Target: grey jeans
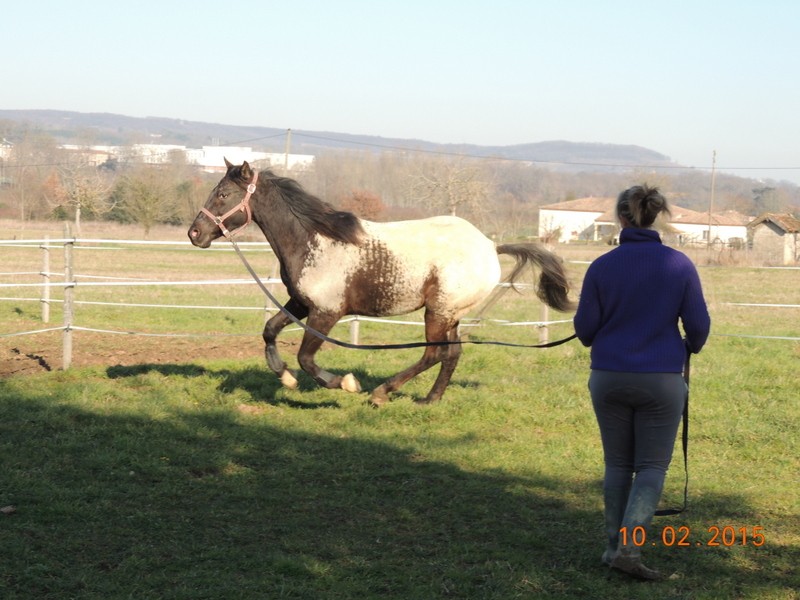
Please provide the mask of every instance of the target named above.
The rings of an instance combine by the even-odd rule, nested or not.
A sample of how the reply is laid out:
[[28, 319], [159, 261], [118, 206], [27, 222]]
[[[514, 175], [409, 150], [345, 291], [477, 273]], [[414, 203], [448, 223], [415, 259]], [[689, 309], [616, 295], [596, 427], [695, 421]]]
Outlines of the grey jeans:
[[594, 409], [600, 430], [605, 462], [605, 487], [628, 487], [635, 472], [637, 479], [644, 478], [640, 483], [658, 488], [659, 494], [672, 456], [676, 436], [688, 391], [681, 373], [629, 373], [592, 370], [589, 380], [589, 388]]
[[[605, 471], [603, 488], [605, 528], [607, 539], [606, 561], [624, 546], [631, 557], [642, 552], [631, 534], [638, 527], [648, 528], [656, 510], [663, 490], [665, 476], [671, 460], [678, 427], [687, 397], [688, 389], [681, 373], [626, 373], [592, 370], [589, 380], [589, 388], [600, 431], [604, 453]], [[622, 530], [628, 532], [627, 536], [619, 536]]]

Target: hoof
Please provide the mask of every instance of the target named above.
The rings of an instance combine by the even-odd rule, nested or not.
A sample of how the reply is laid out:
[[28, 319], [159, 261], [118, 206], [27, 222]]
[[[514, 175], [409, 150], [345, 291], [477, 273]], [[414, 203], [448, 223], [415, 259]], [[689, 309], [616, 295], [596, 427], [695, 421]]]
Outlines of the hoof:
[[359, 382], [352, 373], [349, 373], [343, 377], [339, 387], [345, 391], [353, 393], [361, 392], [362, 390]]
[[287, 369], [283, 371], [280, 377], [280, 380], [283, 386], [289, 389], [296, 389], [298, 384], [296, 377]]
[[387, 403], [389, 400], [387, 393], [383, 391], [381, 387], [377, 387], [373, 392], [370, 398], [369, 403], [374, 407], [379, 407]]
[[430, 394], [424, 398], [419, 399], [415, 400], [415, 404], [426, 405], [431, 404], [439, 400], [442, 396], [435, 396]]

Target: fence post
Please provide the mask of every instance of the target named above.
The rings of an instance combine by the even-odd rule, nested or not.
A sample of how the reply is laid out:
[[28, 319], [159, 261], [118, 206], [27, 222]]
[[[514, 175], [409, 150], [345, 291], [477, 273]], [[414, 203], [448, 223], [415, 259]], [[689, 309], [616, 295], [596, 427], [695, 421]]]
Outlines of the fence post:
[[73, 253], [74, 241], [69, 241], [71, 233], [69, 224], [65, 224], [64, 231], [65, 244], [64, 246], [65, 280], [63, 308], [64, 328], [62, 338], [62, 366], [63, 370], [67, 370], [71, 366], [72, 356], [72, 332], [71, 328], [73, 319]]
[[[276, 259], [272, 267], [271, 273], [268, 277], [266, 284], [267, 289], [271, 294], [275, 294], [275, 286], [274, 281], [280, 276], [280, 262]], [[270, 310], [275, 309], [281, 310], [279, 306], [274, 306], [271, 300], [267, 297], [265, 300], [265, 313], [264, 324], [271, 318]]]
[[[540, 315], [541, 324], [539, 331], [539, 344], [545, 344], [549, 342], [549, 328], [548, 324], [550, 319], [549, 306], [542, 301]], [[553, 252], [555, 247], [555, 243], [545, 243], [544, 246], [548, 251]]]
[[[279, 260], [275, 256], [273, 251], [273, 256], [275, 259], [273, 265], [272, 271], [269, 277], [270, 280], [275, 280], [279, 278], [280, 274], [280, 264]], [[267, 285], [271, 293], [275, 293], [275, 283], [271, 283]]]
[[42, 270], [43, 286], [41, 302], [42, 318], [43, 323], [49, 323], [50, 315], [50, 269], [49, 236], [46, 235], [44, 239], [44, 245], [40, 246], [43, 251]]
[[549, 342], [549, 329], [547, 324], [549, 321], [549, 308], [546, 304], [542, 303], [542, 306], [540, 320], [542, 323], [539, 330], [539, 343], [545, 344]]
[[359, 315], [353, 315], [353, 319], [350, 323], [350, 336], [352, 344], [359, 344], [360, 328]]

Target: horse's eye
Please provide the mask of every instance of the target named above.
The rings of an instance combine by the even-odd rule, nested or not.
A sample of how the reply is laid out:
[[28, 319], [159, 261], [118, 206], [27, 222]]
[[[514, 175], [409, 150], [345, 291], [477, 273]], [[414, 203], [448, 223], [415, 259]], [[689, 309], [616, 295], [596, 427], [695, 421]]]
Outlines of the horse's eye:
[[220, 192], [219, 195], [220, 199], [225, 200], [228, 196], [229, 194], [225, 192]]

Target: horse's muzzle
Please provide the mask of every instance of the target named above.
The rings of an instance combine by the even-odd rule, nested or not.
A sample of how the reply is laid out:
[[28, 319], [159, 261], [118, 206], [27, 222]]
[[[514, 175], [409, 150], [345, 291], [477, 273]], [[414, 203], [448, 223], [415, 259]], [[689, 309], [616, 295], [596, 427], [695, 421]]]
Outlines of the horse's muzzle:
[[187, 233], [190, 240], [193, 245], [202, 248], [208, 248], [215, 237], [206, 231], [197, 224], [197, 220], [196, 220], [190, 227]]

